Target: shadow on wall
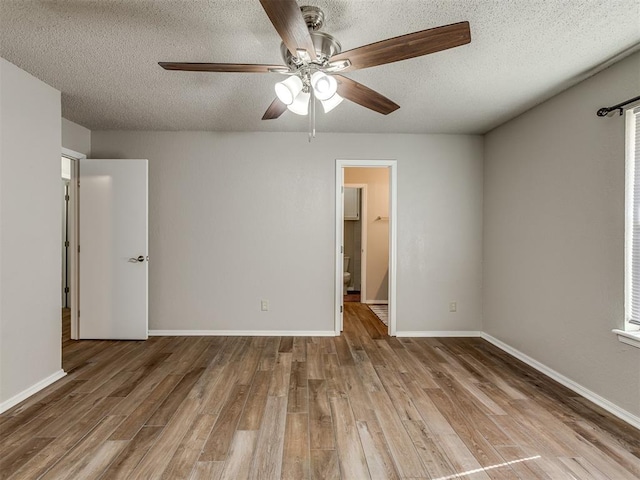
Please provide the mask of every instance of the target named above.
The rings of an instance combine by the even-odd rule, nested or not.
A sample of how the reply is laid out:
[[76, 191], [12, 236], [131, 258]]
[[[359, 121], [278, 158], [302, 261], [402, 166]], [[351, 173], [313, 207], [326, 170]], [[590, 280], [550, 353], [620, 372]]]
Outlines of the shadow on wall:
[[382, 300], [380, 301], [387, 300], [388, 302], [388, 296], [389, 274], [388, 267], [381, 281], [377, 287], [372, 290], [376, 293], [369, 296], [377, 300]]

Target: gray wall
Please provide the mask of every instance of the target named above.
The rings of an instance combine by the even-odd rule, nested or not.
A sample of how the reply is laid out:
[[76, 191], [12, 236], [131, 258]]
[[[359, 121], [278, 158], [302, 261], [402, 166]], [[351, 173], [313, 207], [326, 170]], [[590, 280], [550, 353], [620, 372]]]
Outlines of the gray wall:
[[66, 148], [85, 155], [89, 157], [91, 148], [91, 131], [84, 127], [62, 117], [62, 145]]
[[[120, 132], [95, 130], [92, 134], [92, 156], [96, 158], [149, 158], [150, 206], [150, 328], [156, 330], [287, 330], [332, 331], [334, 294], [335, 159], [394, 159], [398, 161], [398, 265], [397, 330], [481, 330], [482, 137], [476, 136], [418, 135], [361, 135], [320, 133], [311, 145], [303, 133]], [[270, 312], [260, 312], [260, 298], [270, 299]], [[448, 301], [458, 301], [458, 313], [448, 313]]]
[[60, 270], [61, 266], [60, 248], [61, 224], [60, 186], [61, 116], [60, 93], [5, 60], [0, 58], [0, 293], [0, 405], [36, 384], [61, 372]]
[[638, 95], [640, 84], [640, 54], [636, 54], [546, 102], [489, 133], [485, 138], [484, 227], [484, 331], [634, 414], [640, 415], [640, 350], [618, 342], [610, 330], [623, 327], [624, 305], [624, 190], [625, 160], [624, 117], [600, 118], [595, 115], [597, 109]]

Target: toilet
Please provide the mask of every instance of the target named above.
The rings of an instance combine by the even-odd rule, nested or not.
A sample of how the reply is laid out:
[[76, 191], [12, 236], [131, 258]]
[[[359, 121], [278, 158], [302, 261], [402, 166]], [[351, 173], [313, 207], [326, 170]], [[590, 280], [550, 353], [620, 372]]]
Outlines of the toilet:
[[350, 257], [346, 256], [343, 256], [343, 295], [347, 295], [347, 289], [350, 283], [351, 279], [351, 274], [348, 270], [350, 261]]

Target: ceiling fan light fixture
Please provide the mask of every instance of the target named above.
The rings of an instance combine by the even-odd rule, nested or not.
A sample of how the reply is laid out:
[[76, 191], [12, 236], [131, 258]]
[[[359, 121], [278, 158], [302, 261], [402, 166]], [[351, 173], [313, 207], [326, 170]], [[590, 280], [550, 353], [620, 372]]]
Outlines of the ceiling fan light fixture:
[[275, 84], [275, 92], [279, 100], [283, 102], [284, 104], [289, 105], [293, 104], [295, 100], [302, 90], [303, 88], [303, 83], [299, 76], [293, 75], [285, 80]]
[[310, 93], [308, 92], [301, 91], [296, 97], [294, 101], [289, 105], [287, 107], [290, 111], [296, 114], [305, 116], [308, 114], [309, 108]]
[[323, 107], [325, 113], [327, 113], [334, 109], [336, 107], [345, 99], [336, 93], [330, 99], [326, 100], [321, 100], [321, 103]]
[[311, 77], [311, 84], [314, 90], [314, 93], [317, 98], [322, 101], [327, 100], [334, 96], [337, 90], [337, 80], [332, 76], [327, 75], [323, 72], [317, 71]]

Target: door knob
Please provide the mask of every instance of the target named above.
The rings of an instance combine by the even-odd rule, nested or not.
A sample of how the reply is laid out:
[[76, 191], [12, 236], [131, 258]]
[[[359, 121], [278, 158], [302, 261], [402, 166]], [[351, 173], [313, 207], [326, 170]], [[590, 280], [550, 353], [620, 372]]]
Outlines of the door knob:
[[135, 257], [131, 257], [129, 260], [129, 262], [136, 263], [140, 262], [144, 262], [145, 258], [145, 257], [141, 255], [136, 258]]

